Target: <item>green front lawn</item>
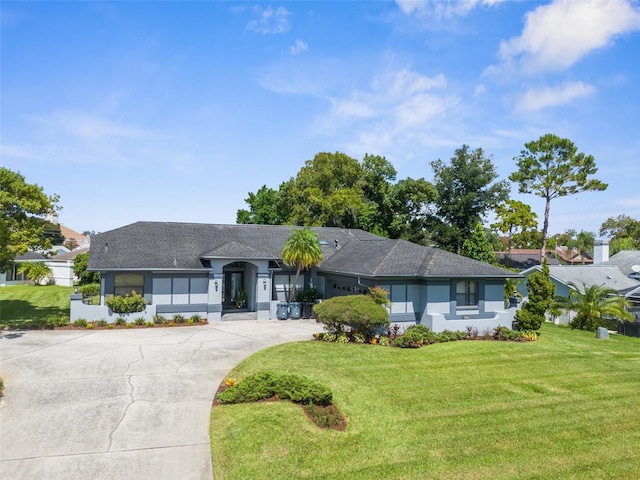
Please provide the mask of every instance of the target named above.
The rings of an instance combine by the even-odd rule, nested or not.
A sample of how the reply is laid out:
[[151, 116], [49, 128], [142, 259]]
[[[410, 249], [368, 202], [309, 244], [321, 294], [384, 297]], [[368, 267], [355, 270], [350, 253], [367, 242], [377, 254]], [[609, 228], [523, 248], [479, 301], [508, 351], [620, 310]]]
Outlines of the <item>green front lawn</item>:
[[0, 328], [20, 329], [27, 328], [38, 328], [45, 318], [53, 316], [69, 316], [70, 300], [69, 296], [73, 293], [73, 287], [64, 287], [52, 285], [36, 286], [30, 285], [0, 286]]
[[334, 401], [349, 421], [345, 432], [321, 429], [312, 424], [299, 406], [286, 402], [214, 406], [211, 416], [211, 445], [215, 479], [416, 479], [433, 478], [460, 479], [600, 479], [640, 477], [640, 418], [637, 414], [640, 391], [640, 340], [615, 336], [607, 341], [594, 339], [596, 334], [545, 324], [539, 342], [519, 343], [484, 341], [464, 341], [427, 346], [420, 349], [403, 349], [366, 345], [307, 342], [282, 345], [254, 354], [230, 373], [238, 381], [247, 375], [264, 369], [301, 374], [328, 385], [334, 392]]

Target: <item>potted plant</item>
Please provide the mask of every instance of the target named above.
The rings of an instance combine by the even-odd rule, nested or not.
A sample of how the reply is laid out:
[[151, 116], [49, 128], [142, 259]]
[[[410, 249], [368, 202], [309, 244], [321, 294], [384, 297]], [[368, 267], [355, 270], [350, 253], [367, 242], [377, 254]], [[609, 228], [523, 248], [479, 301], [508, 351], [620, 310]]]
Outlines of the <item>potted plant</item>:
[[237, 308], [240, 309], [244, 308], [246, 301], [246, 297], [244, 292], [242, 289], [237, 291], [236, 295], [236, 299], [235, 303]]

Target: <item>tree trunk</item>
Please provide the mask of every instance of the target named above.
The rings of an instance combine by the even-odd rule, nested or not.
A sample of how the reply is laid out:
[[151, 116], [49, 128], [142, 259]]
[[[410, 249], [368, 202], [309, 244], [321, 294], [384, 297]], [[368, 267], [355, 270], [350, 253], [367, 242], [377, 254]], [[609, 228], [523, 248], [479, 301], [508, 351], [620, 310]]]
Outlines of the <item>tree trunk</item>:
[[550, 207], [550, 199], [547, 195], [544, 214], [544, 218], [542, 234], [542, 245], [540, 253], [540, 264], [542, 264], [545, 258], [546, 249], [547, 243], [548, 223]]

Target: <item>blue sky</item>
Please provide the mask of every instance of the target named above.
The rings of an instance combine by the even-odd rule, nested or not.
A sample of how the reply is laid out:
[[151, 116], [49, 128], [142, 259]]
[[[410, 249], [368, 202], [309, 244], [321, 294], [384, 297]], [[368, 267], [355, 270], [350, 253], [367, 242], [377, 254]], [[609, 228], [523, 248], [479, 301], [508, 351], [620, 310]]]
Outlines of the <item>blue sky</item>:
[[[407, 177], [432, 179], [431, 160], [450, 158], [463, 143], [491, 154], [501, 179], [507, 179], [524, 144], [548, 132], [571, 139], [581, 152], [593, 155], [599, 168], [597, 177], [610, 185], [607, 191], [585, 193], [552, 201], [550, 233], [562, 232], [569, 228], [597, 232], [604, 219], [624, 213], [640, 220], [640, 4], [632, 0], [528, 1], [470, 0], [440, 2], [427, 0], [387, 2], [50, 2], [1, 2], [1, 161], [6, 166], [61, 197], [60, 221], [74, 230], [104, 231], [140, 220], [234, 223], [237, 209], [245, 207], [244, 198], [264, 184], [275, 189], [317, 153], [341, 151], [361, 160], [365, 153], [385, 156], [398, 169], [398, 180]], [[519, 195], [514, 184], [511, 197], [530, 203], [542, 224], [543, 199], [532, 195]]]

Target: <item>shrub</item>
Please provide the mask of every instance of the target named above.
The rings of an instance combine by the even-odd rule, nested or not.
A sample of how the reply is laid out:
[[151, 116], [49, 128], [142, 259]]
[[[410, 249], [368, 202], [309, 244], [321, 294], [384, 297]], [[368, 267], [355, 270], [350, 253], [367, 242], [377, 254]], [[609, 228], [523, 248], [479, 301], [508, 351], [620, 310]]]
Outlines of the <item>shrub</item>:
[[354, 336], [354, 340], [357, 344], [358, 343], [362, 344], [366, 342], [367, 338], [364, 334], [360, 333], [355, 333]]
[[326, 332], [322, 334], [322, 340], [326, 342], [332, 342], [336, 341], [337, 337], [337, 335], [333, 333], [327, 332]]
[[156, 314], [153, 316], [153, 320], [155, 324], [162, 324], [166, 322], [166, 318], [162, 315], [160, 314]]
[[65, 315], [52, 315], [45, 318], [42, 327], [44, 328], [48, 328], [63, 327], [69, 325], [70, 321], [69, 317]]
[[318, 405], [327, 405], [331, 403], [332, 393], [326, 386], [302, 376], [290, 374], [277, 374], [273, 372], [263, 371], [249, 376], [242, 381], [229, 387], [218, 395], [218, 400], [222, 403], [242, 403], [263, 400], [276, 396], [282, 399], [287, 399], [297, 403], [312, 403]]
[[381, 336], [379, 340], [379, 345], [382, 346], [389, 346], [390, 340], [389, 342], [389, 337], [385, 336]]
[[102, 319], [95, 321], [96, 326], [103, 327], [107, 325], [107, 324], [106, 320]]
[[202, 317], [196, 313], [189, 318], [191, 324], [192, 323], [199, 323], [202, 321]]
[[180, 314], [175, 314], [173, 317], [173, 321], [176, 323], [185, 323], [185, 321], [186, 321], [184, 316]]
[[297, 302], [309, 303], [313, 303], [322, 297], [316, 288], [310, 288], [299, 291], [296, 297]]
[[119, 326], [126, 325], [127, 323], [126, 319], [123, 317], [118, 317], [115, 322], [115, 324]]
[[114, 327], [114, 325], [113, 324], [109, 324], [107, 327], [107, 329], [113, 329]]
[[521, 340], [522, 336], [520, 332], [512, 330], [507, 327], [503, 326], [498, 326], [494, 328], [493, 337], [495, 340], [504, 341], [514, 341]]
[[478, 330], [475, 326], [471, 325], [467, 325], [469, 326], [466, 326], [466, 334], [468, 339], [472, 340], [476, 340], [478, 336]]
[[418, 348], [422, 346], [424, 342], [423, 335], [419, 331], [407, 329], [407, 331], [401, 336], [396, 338], [393, 344], [395, 347], [406, 348]]
[[88, 323], [86, 326], [87, 329], [93, 329], [94, 327], [95, 326], [91, 323]]
[[343, 331], [348, 327], [352, 327], [356, 333], [360, 333], [366, 336], [370, 336], [374, 334], [376, 330], [389, 326], [389, 315], [386, 309], [375, 302], [371, 297], [363, 295], [349, 295], [345, 296], [334, 297], [314, 306], [314, 310], [316, 317], [316, 321], [323, 324], [327, 331], [337, 333]]
[[146, 321], [146, 326], [149, 327], [154, 327], [154, 325], [155, 325], [153, 321], [148, 321], [147, 323]]
[[343, 343], [341, 344], [348, 343], [350, 342], [348, 335], [344, 332], [339, 333], [335, 339], [336, 344], [337, 343]]
[[100, 293], [100, 284], [98, 283], [92, 283], [90, 284], [82, 285], [78, 287], [78, 292], [84, 295], [85, 296], [98, 296]]
[[383, 288], [379, 286], [375, 286], [369, 288], [367, 293], [377, 304], [383, 306], [387, 306], [391, 304], [391, 302], [388, 297], [388, 291]]
[[146, 307], [146, 302], [144, 297], [134, 291], [131, 293], [124, 296], [116, 295], [106, 300], [107, 306], [115, 313], [134, 313], [143, 311]]
[[516, 312], [515, 317], [516, 327], [520, 330], [538, 330], [541, 326], [545, 318], [544, 313], [540, 313], [528, 308], [529, 302], [524, 304], [523, 308]]
[[134, 319], [133, 322], [136, 325], [140, 326], [145, 325], [146, 322], [144, 318], [142, 317], [138, 317]]
[[126, 328], [133, 328], [133, 324], [131, 323], [126, 323]]
[[87, 325], [87, 323], [86, 319], [82, 318], [76, 319], [73, 323], [74, 326], [77, 327], [85, 328]]

